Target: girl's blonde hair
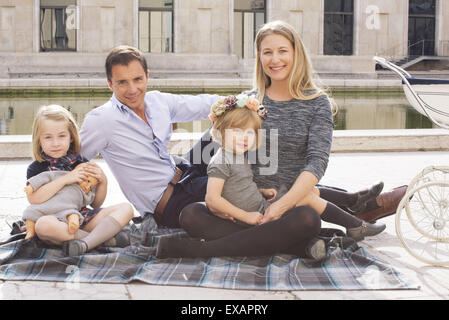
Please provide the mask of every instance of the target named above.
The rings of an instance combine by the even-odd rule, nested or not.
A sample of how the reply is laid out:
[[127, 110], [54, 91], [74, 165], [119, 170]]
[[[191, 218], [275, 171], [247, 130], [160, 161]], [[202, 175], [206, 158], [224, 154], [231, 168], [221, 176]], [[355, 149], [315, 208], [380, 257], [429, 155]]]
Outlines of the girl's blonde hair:
[[224, 145], [225, 133], [226, 129], [237, 128], [244, 129], [251, 126], [255, 130], [256, 138], [256, 144], [249, 149], [257, 149], [260, 145], [261, 140], [259, 136], [260, 131], [262, 128], [262, 120], [256, 112], [251, 110], [246, 107], [242, 107], [240, 108], [236, 108], [232, 110], [227, 111], [222, 115], [214, 122], [211, 131], [212, 140], [221, 145]]
[[43, 157], [43, 151], [39, 141], [42, 128], [43, 120], [66, 121], [69, 133], [70, 133], [71, 139], [70, 149], [77, 154], [81, 152], [81, 145], [79, 136], [78, 131], [78, 127], [72, 115], [68, 110], [63, 107], [59, 105], [49, 105], [40, 107], [35, 117], [33, 124], [32, 136], [33, 156], [36, 161], [41, 162], [46, 161]]
[[[315, 84], [313, 78], [313, 68], [306, 49], [299, 35], [291, 25], [282, 21], [273, 21], [263, 25], [256, 35], [255, 43], [256, 53], [256, 66], [254, 84], [258, 91], [260, 101], [262, 101], [265, 93], [265, 88], [271, 84], [271, 80], [265, 73], [261, 61], [261, 43], [266, 36], [273, 34], [281, 35], [290, 41], [294, 49], [294, 65], [289, 77], [289, 94], [296, 99], [303, 100], [311, 100], [326, 93]], [[313, 91], [305, 96], [304, 92], [309, 90]]]

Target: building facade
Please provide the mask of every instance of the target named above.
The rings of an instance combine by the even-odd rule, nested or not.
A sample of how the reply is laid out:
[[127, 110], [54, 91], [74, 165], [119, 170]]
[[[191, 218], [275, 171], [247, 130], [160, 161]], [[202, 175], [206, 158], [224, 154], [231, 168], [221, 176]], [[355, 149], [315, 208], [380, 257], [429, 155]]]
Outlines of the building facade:
[[268, 21], [283, 20], [293, 25], [299, 33], [312, 58], [316, 70], [321, 73], [374, 73], [373, 55], [381, 55], [391, 58], [400, 58], [410, 55], [449, 56], [449, 2], [444, 0], [257, 0], [0, 0], [0, 78], [31, 77], [54, 73], [78, 73], [78, 76], [97, 74], [101, 77], [107, 52], [116, 45], [125, 44], [140, 48], [148, 57], [151, 70], [156, 77], [191, 77], [208, 75], [216, 77], [249, 77], [253, 70], [254, 60], [254, 37], [260, 25]]

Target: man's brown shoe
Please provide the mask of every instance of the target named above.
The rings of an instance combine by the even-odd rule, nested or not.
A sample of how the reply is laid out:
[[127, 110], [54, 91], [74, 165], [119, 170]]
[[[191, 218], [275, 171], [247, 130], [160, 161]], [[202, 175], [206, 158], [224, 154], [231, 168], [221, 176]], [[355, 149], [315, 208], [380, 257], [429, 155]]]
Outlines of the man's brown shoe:
[[381, 206], [379, 208], [366, 212], [356, 215], [356, 217], [368, 222], [373, 222], [381, 218], [389, 216], [395, 213], [400, 202], [404, 196], [407, 190], [408, 186], [404, 185], [393, 189], [391, 191], [385, 192], [379, 195], [376, 199], [377, 203]]

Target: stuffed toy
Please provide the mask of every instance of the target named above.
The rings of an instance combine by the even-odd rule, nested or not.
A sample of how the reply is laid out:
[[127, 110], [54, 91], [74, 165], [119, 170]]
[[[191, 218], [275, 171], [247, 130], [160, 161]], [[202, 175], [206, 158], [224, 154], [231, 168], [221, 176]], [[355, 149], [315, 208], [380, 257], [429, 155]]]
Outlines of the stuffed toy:
[[[80, 212], [81, 209], [92, 203], [95, 198], [95, 191], [98, 180], [90, 175], [87, 180], [77, 183], [66, 185], [51, 198], [44, 202], [39, 204], [32, 204], [25, 209], [22, 217], [25, 221], [27, 233], [25, 239], [31, 238], [35, 236], [35, 222], [41, 217], [45, 215], [54, 215], [60, 220], [68, 223], [68, 232], [73, 235], [78, 229], [84, 219]], [[45, 171], [31, 178], [27, 181], [27, 185], [24, 190], [29, 196], [40, 187], [66, 174], [68, 171]]]

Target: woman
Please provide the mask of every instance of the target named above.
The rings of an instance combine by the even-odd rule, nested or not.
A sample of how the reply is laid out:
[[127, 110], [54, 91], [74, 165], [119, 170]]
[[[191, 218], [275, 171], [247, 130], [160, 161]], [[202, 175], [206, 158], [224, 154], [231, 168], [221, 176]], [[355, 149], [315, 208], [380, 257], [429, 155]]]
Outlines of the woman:
[[[257, 93], [259, 98], [267, 108], [270, 116], [264, 123], [267, 135], [278, 131], [277, 140], [268, 138], [266, 150], [271, 150], [271, 143], [277, 142], [278, 169], [275, 175], [262, 175], [263, 166], [255, 167], [254, 171], [258, 185], [263, 188], [269, 185], [279, 188], [285, 188], [290, 189], [281, 199], [268, 208], [264, 215], [263, 223], [278, 218], [299, 199], [308, 194], [324, 175], [328, 163], [332, 140], [333, 125], [331, 104], [329, 98], [314, 82], [312, 78], [313, 69], [306, 50], [299, 36], [291, 26], [281, 21], [274, 21], [263, 26], [256, 37], [256, 46], [257, 50], [255, 80], [256, 90], [252, 93]], [[364, 209], [367, 201], [376, 197], [381, 191], [384, 183], [378, 183], [365, 192], [350, 194], [336, 190], [320, 187], [320, 197], [340, 205], [346, 206], [353, 211], [360, 211]], [[363, 225], [362, 221], [348, 214], [345, 216], [327, 217], [329, 222], [338, 223], [342, 219], [346, 220], [350, 227], [359, 227]], [[372, 226], [366, 225], [364, 233], [371, 234], [368, 230]]]
[[[290, 190], [285, 196], [271, 206], [264, 216], [264, 222], [278, 217], [299, 198], [304, 198], [323, 176], [327, 167], [332, 140], [333, 126], [331, 104], [326, 94], [314, 82], [312, 77], [313, 69], [306, 50], [297, 32], [287, 23], [280, 21], [274, 21], [263, 26], [257, 34], [255, 43], [256, 53], [255, 89], [248, 94], [256, 94], [267, 108], [270, 115], [263, 125], [268, 135], [275, 130], [279, 131], [277, 142], [279, 142], [277, 171], [275, 175], [262, 174], [262, 166], [253, 168], [259, 187], [274, 186], [278, 188], [286, 187]], [[403, 186], [382, 194], [383, 183], [379, 182], [369, 189], [354, 193], [349, 193], [341, 189], [319, 186], [320, 197], [339, 206], [365, 221], [371, 222], [395, 212], [398, 205], [408, 186]], [[267, 138], [266, 150], [270, 150], [270, 144], [274, 140]], [[351, 224], [357, 223], [349, 215], [346, 220]], [[335, 217], [329, 217], [330, 221], [339, 224]], [[299, 175], [294, 182], [292, 174]]]
[[[276, 141], [270, 135], [278, 129], [279, 135], [273, 135], [279, 143], [274, 153], [278, 157], [270, 165], [277, 167], [276, 173], [263, 174], [263, 166], [255, 166], [254, 170], [255, 178], [260, 188], [289, 189], [282, 197], [267, 208], [260, 225], [252, 226], [236, 223], [213, 216], [203, 204], [195, 203], [184, 208], [180, 216], [180, 225], [192, 236], [210, 240], [205, 242], [195, 240], [166, 238], [160, 240], [157, 257], [199, 257], [253, 255], [267, 255], [277, 253], [289, 253], [304, 257], [319, 259], [323, 258], [323, 245], [317, 239], [320, 229], [320, 217], [316, 211], [308, 207], [295, 207], [297, 202], [311, 192], [323, 175], [327, 166], [332, 138], [333, 127], [331, 105], [327, 95], [313, 83], [312, 68], [306, 51], [298, 35], [292, 27], [285, 23], [278, 21], [265, 24], [256, 35], [256, 90], [248, 94], [257, 94], [259, 99], [268, 110], [268, 118], [263, 125], [266, 130], [266, 150], [272, 150], [271, 144]], [[384, 185], [380, 183], [367, 190], [356, 193], [350, 193], [321, 187], [320, 196], [328, 200], [337, 199], [336, 204], [350, 206], [356, 211], [363, 211], [368, 201], [375, 199]], [[338, 222], [332, 214], [323, 220], [349, 226], [352, 231], [352, 235], [359, 240], [382, 231], [386, 225], [368, 224], [347, 213], [343, 218], [339, 215]]]

